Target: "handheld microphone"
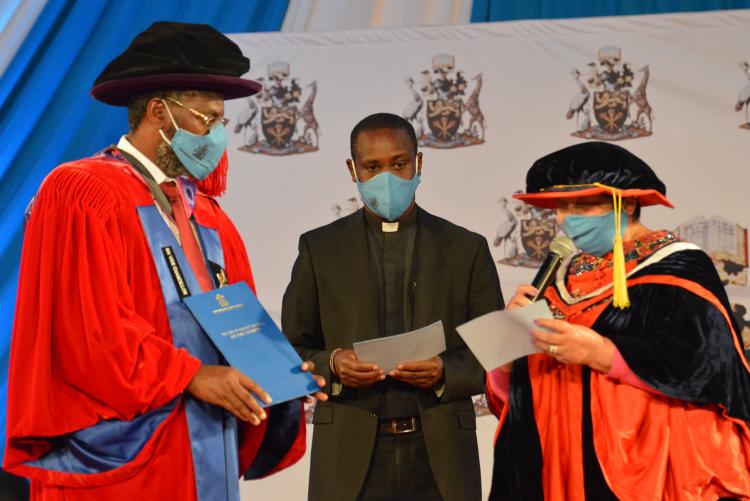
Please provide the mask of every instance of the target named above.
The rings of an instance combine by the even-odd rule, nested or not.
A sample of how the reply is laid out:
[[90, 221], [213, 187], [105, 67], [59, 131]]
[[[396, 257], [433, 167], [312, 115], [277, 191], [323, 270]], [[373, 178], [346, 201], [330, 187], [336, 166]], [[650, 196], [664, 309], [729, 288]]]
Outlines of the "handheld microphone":
[[575, 252], [575, 246], [569, 238], [563, 235], [559, 235], [550, 242], [549, 252], [538, 271], [531, 284], [539, 291], [530, 301], [535, 302], [542, 298], [546, 289], [552, 281], [562, 261], [571, 255]]

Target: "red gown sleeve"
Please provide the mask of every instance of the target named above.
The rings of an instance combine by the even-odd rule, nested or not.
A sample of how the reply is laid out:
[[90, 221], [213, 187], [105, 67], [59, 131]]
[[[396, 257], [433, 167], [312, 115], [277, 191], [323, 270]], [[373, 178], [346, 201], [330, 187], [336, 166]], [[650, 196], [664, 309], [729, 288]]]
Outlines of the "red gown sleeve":
[[10, 356], [6, 466], [39, 456], [48, 450], [50, 438], [91, 426], [104, 418], [128, 420], [141, 413], [163, 406], [183, 390], [200, 366], [200, 362], [186, 351], [173, 347], [170, 332], [157, 332], [152, 324], [136, 312], [134, 302], [161, 305], [161, 289], [133, 291], [131, 281], [136, 277], [154, 273], [152, 261], [132, 260], [133, 242], [143, 238], [132, 201], [127, 206], [115, 183], [84, 168], [68, 165], [56, 169], [42, 185], [26, 228]]

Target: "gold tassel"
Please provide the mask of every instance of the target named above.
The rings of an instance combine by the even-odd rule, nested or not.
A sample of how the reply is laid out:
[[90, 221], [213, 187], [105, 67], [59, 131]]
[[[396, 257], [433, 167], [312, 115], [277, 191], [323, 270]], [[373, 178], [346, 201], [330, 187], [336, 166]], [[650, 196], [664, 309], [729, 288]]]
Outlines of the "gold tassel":
[[622, 197], [620, 191], [612, 188], [615, 223], [615, 236], [613, 244], [613, 305], [617, 308], [624, 309], [630, 306], [630, 303], [627, 288], [627, 281], [623, 245], [621, 231]]

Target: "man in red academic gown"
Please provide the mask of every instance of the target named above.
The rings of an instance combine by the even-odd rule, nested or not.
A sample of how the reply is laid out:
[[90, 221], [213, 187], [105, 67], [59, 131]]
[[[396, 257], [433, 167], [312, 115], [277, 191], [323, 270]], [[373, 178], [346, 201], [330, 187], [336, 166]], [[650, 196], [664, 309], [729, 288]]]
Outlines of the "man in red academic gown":
[[[276, 405], [264, 411], [253, 396], [268, 399], [262, 388], [237, 370], [227, 367], [182, 302], [183, 296], [243, 280], [254, 287], [250, 268], [241, 237], [211, 195], [223, 191], [224, 172], [213, 172], [225, 153], [224, 100], [252, 95], [260, 90], [259, 83], [240, 78], [250, 66], [235, 43], [207, 25], [159, 22], [137, 36], [125, 52], [112, 61], [95, 82], [91, 95], [107, 104], [128, 105], [130, 132], [115, 146], [95, 156], [59, 166], [44, 180], [31, 210], [25, 236], [9, 374], [7, 445], [4, 466], [10, 472], [30, 478], [32, 499], [122, 499], [239, 500], [238, 477], [259, 478], [292, 464], [305, 452], [304, 423], [300, 401]], [[175, 262], [182, 274], [173, 273]]]

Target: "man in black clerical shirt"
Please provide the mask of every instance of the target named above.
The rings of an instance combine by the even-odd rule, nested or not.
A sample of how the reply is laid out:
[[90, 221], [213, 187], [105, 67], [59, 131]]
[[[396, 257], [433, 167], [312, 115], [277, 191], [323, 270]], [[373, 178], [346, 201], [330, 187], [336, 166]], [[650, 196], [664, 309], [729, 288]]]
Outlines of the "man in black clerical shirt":
[[[303, 357], [328, 370], [326, 391], [332, 398], [327, 402], [319, 402], [315, 412], [309, 495], [310, 500], [480, 500], [481, 490], [475, 420], [471, 396], [483, 392], [484, 372], [456, 332], [454, 327], [483, 314], [504, 307], [495, 266], [485, 238], [430, 214], [416, 204], [414, 195], [422, 175], [422, 158], [412, 125], [396, 115], [381, 113], [366, 117], [352, 129], [349, 168], [366, 208], [301, 236], [291, 280], [283, 299], [282, 328]], [[445, 330], [446, 351], [428, 360], [404, 360], [396, 369], [384, 368], [357, 358], [352, 348], [354, 342], [397, 334], [423, 327], [441, 319]]]

